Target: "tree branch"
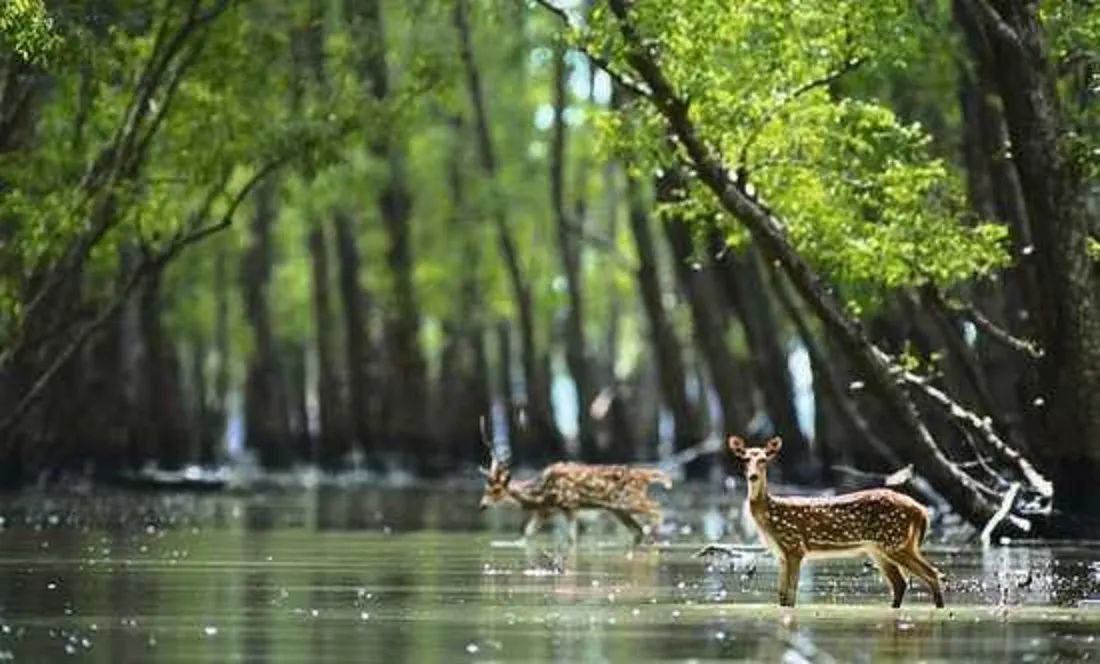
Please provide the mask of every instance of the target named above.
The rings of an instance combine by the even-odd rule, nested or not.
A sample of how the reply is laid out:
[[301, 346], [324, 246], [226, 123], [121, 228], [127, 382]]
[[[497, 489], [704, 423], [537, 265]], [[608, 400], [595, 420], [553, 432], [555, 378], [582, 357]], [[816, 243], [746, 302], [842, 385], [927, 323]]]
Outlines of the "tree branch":
[[919, 388], [929, 397], [938, 404], [953, 418], [968, 425], [981, 434], [985, 441], [1001, 458], [1015, 466], [1031, 487], [1041, 496], [1048, 499], [1053, 496], [1053, 485], [1035, 469], [1033, 465], [1016, 450], [1008, 446], [993, 429], [989, 418], [982, 418], [959, 404], [941, 390], [932, 385], [928, 379], [909, 371], [900, 370], [896, 373], [905, 383]]
[[[579, 45], [579, 49], [589, 60], [593, 64], [603, 71], [621, 87], [640, 97], [650, 97], [650, 90], [645, 84], [634, 79], [628, 75], [616, 71], [608, 59], [593, 52], [583, 45]], [[535, 3], [557, 16], [569, 29], [580, 34], [584, 31], [565, 10], [557, 6], [550, 0], [534, 0]]]
[[1018, 338], [998, 326], [975, 307], [971, 304], [958, 301], [951, 301], [943, 300], [945, 307], [966, 317], [981, 331], [987, 334], [992, 339], [1013, 350], [1024, 353], [1035, 359], [1041, 359], [1044, 354], [1043, 350], [1030, 341]]
[[[263, 179], [290, 159], [289, 153], [272, 160], [259, 169], [241, 188], [220, 220], [214, 223], [178, 233], [165, 248], [155, 254], [144, 258], [128, 277], [122, 288], [112, 298], [109, 304], [79, 330], [76, 334], [54, 357], [50, 365], [42, 372], [16, 405], [0, 423], [0, 440], [5, 439], [8, 434], [22, 419], [58, 374], [93, 335], [101, 329], [121, 308], [140, 284], [150, 276], [161, 270], [186, 248], [230, 226], [236, 211], [248, 195]], [[212, 205], [212, 199], [207, 199], [203, 205]]]

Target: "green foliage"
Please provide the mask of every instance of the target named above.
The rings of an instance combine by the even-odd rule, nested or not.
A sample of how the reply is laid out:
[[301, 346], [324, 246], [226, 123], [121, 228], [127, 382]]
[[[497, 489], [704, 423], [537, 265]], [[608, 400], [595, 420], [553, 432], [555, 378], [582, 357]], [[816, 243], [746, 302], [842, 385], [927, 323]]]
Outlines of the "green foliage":
[[55, 28], [53, 19], [50, 15], [43, 0], [5, 0], [0, 6], [0, 51], [10, 50], [26, 62], [37, 64], [47, 64], [56, 53], [61, 45], [61, 37]]
[[[841, 94], [837, 87], [847, 71], [897, 71], [923, 59], [928, 26], [907, 2], [807, 2], [799, 0], [753, 0], [735, 3], [707, 0], [686, 4], [649, 0], [636, 3], [633, 10], [640, 33], [654, 44], [661, 64], [679, 94], [690, 101], [691, 116], [707, 142], [721, 151], [731, 169], [747, 173], [752, 188], [783, 223], [796, 249], [865, 306], [879, 290], [917, 285], [930, 280], [944, 287], [1005, 265], [1004, 228], [988, 224], [964, 225], [961, 185], [949, 165], [931, 156], [929, 133], [919, 124], [902, 122], [885, 101], [869, 95]], [[670, 155], [661, 147], [666, 126], [652, 109], [628, 119], [604, 119], [611, 149], [635, 151], [646, 165], [667, 163]], [[727, 219], [709, 192], [692, 182], [688, 199], [671, 213], [698, 223], [718, 219], [738, 241], [732, 220]], [[588, 42], [611, 48], [616, 63], [623, 63], [623, 47], [611, 18], [603, 11]]]

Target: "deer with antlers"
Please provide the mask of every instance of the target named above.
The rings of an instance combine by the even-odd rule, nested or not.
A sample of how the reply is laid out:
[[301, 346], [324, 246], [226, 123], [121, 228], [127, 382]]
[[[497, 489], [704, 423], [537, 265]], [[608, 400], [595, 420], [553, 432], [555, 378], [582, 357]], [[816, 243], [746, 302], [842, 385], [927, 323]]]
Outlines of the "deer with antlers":
[[509, 502], [518, 504], [528, 515], [523, 531], [525, 541], [534, 536], [542, 525], [557, 512], [563, 513], [569, 524], [569, 541], [576, 543], [578, 526], [576, 517], [579, 510], [595, 509], [608, 511], [633, 532], [635, 544], [639, 544], [646, 538], [646, 530], [635, 517], [642, 516], [651, 521], [650, 530], [654, 529], [661, 519], [660, 505], [646, 494], [651, 483], [659, 483], [670, 489], [672, 482], [670, 476], [662, 470], [621, 465], [606, 465], [559, 462], [546, 467], [538, 477], [528, 480], [512, 480], [506, 460], [496, 454], [482, 418], [482, 438], [490, 452], [490, 468], [479, 468], [487, 480], [480, 503], [481, 510], [498, 503]]
[[928, 528], [929, 520], [926, 508], [908, 496], [889, 489], [871, 489], [833, 497], [782, 497], [769, 495], [767, 484], [767, 464], [777, 456], [782, 444], [780, 437], [771, 438], [762, 448], [748, 448], [742, 439], [734, 436], [727, 441], [730, 451], [744, 463], [750, 513], [762, 536], [779, 561], [779, 605], [794, 607], [801, 563], [805, 559], [867, 555], [877, 566], [891, 587], [893, 593], [892, 606], [899, 609], [907, 586], [902, 569], [920, 578], [930, 587], [936, 608], [944, 607], [940, 574], [922, 555], [919, 549]]

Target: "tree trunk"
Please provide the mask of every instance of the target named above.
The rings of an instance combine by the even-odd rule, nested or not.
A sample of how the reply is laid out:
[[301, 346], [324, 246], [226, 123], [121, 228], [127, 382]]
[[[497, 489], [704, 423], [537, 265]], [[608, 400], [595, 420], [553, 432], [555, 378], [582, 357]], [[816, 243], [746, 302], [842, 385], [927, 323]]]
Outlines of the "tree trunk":
[[317, 363], [317, 403], [319, 422], [317, 460], [321, 468], [328, 470], [338, 470], [346, 460], [349, 448], [339, 386], [335, 367], [334, 326], [330, 293], [330, 277], [327, 239], [322, 225], [315, 222], [309, 232], [308, 245], [311, 259], [312, 295], [315, 327], [314, 331], [315, 355]]
[[376, 445], [374, 424], [378, 409], [368, 364], [368, 354], [371, 341], [367, 326], [369, 298], [366, 289], [360, 284], [361, 262], [354, 223], [350, 215], [343, 211], [336, 211], [332, 220], [336, 236], [339, 292], [344, 318], [345, 366], [348, 388], [348, 411], [355, 443], [364, 454], [370, 467], [376, 466], [378, 449]]
[[159, 271], [149, 277], [141, 294], [140, 305], [144, 347], [144, 386], [147, 446], [150, 460], [156, 460], [161, 467], [171, 470], [179, 469], [186, 461], [187, 435], [180, 419], [183, 400], [180, 390], [180, 371], [178, 354], [162, 323], [161, 285], [163, 274]]
[[[674, 445], [677, 452], [691, 447], [704, 439], [699, 414], [687, 395], [687, 373], [680, 343], [664, 308], [662, 288], [658, 277], [657, 251], [650, 227], [650, 219], [645, 209], [640, 184], [634, 176], [627, 175], [628, 214], [638, 256], [637, 280], [649, 330], [649, 336], [658, 369], [658, 375], [663, 401], [670, 411], [674, 424]], [[686, 469], [693, 479], [703, 478], [704, 467], [696, 464]]]
[[[594, 396], [584, 334], [584, 318], [581, 276], [581, 245], [576, 236], [583, 229], [584, 218], [583, 213], [571, 218], [566, 208], [565, 183], [566, 161], [566, 132], [564, 114], [567, 103], [566, 83], [569, 73], [564, 42], [557, 41], [553, 58], [553, 98], [554, 120], [552, 131], [550, 158], [550, 199], [555, 218], [558, 247], [568, 296], [565, 326], [566, 362], [575, 386], [581, 459], [590, 462], [597, 462], [599, 454], [588, 410]], [[578, 201], [583, 201], [583, 193], [578, 193]]]
[[[382, 396], [387, 402], [385, 429], [387, 441], [393, 450], [402, 450], [407, 460], [425, 459], [431, 455], [424, 424], [427, 404], [426, 365], [420, 346], [421, 317], [413, 282], [413, 260], [410, 234], [411, 198], [406, 180], [405, 145], [399, 131], [378, 131], [368, 147], [375, 158], [388, 165], [387, 178], [378, 199], [379, 213], [389, 241], [386, 257], [392, 284], [392, 306], [387, 307], [384, 318], [384, 342], [386, 349], [385, 381], [387, 386]], [[383, 103], [391, 96], [382, 0], [364, 0], [346, 5], [358, 20], [359, 35], [366, 47], [363, 53], [362, 74], [371, 97]]]
[[516, 448], [517, 434], [516, 403], [515, 392], [513, 382], [513, 359], [512, 326], [510, 321], [504, 320], [499, 320], [494, 327], [497, 349], [497, 381], [499, 385], [501, 409], [506, 419], [507, 432], [507, 439], [512, 447], [512, 452], [516, 463], [521, 463], [527, 460], [524, 455], [524, 450]]
[[[216, 361], [213, 383], [213, 401], [211, 429], [211, 440], [205, 441], [200, 451], [200, 458], [210, 463], [217, 463], [222, 459], [219, 450], [224, 451], [230, 413], [229, 401], [230, 379], [230, 363], [229, 292], [230, 284], [228, 260], [228, 250], [225, 243], [219, 243], [216, 250], [214, 284], [215, 291], [214, 342]], [[207, 442], [212, 447], [206, 448]]]
[[287, 396], [288, 408], [289, 445], [292, 461], [316, 464], [318, 460], [318, 448], [314, 434], [315, 427], [310, 415], [307, 347], [306, 340], [287, 340], [280, 343], [280, 355], [284, 378], [283, 387]]
[[534, 304], [530, 286], [521, 263], [518, 249], [508, 221], [504, 198], [497, 181], [497, 163], [480, 76], [473, 49], [467, 0], [455, 0], [453, 19], [460, 41], [460, 55], [464, 64], [468, 91], [474, 111], [478, 155], [481, 168], [492, 188], [490, 215], [496, 228], [498, 241], [518, 313], [524, 383], [526, 391], [525, 417], [527, 424], [525, 439], [539, 442], [546, 457], [559, 458], [566, 456], [561, 434], [553, 420], [549, 392], [542, 388], [548, 382], [540, 376], [540, 355], [536, 341]]
[[263, 467], [270, 469], [288, 468], [292, 460], [288, 404], [273, 331], [268, 296], [273, 258], [272, 233], [276, 218], [276, 180], [270, 179], [259, 185], [255, 194], [255, 209], [249, 229], [250, 244], [241, 267], [241, 282], [246, 318], [252, 331], [252, 354], [249, 359], [245, 390], [245, 443], [255, 450]]
[[1100, 494], [1091, 490], [1100, 471], [1100, 275], [1087, 251], [1092, 224], [1088, 207], [1089, 177], [1081, 140], [1071, 133], [1058, 93], [1056, 76], [1035, 4], [1014, 0], [964, 1], [960, 3], [964, 14], [980, 32], [968, 41], [976, 56], [997, 64], [982, 72], [993, 75], [1003, 103], [1004, 116], [1030, 225], [1040, 300], [1035, 316], [1044, 352], [1039, 365], [1039, 388], [1026, 412], [1048, 443], [1035, 450], [1050, 473], [1055, 487], [1054, 507], [1068, 515], [1100, 521]]

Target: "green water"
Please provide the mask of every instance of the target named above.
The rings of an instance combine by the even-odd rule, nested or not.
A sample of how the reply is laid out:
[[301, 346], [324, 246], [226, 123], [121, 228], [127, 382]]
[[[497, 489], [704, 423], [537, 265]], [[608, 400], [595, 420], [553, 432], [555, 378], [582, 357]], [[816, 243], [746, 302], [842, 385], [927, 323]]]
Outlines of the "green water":
[[522, 520], [517, 510], [475, 511], [477, 494], [470, 490], [321, 490], [261, 496], [147, 496], [112, 494], [71, 497], [42, 495], [0, 498], [0, 662], [75, 661], [120, 662], [397, 662], [534, 661], [589, 662], [740, 660], [768, 662], [1011, 661], [1075, 661], [1100, 657], [1100, 610], [1088, 601], [1100, 597], [1100, 546], [1006, 546], [984, 553], [975, 547], [929, 546], [929, 558], [949, 575], [946, 611], [933, 611], [924, 588], [915, 582], [901, 611], [889, 610], [886, 585], [859, 561], [825, 561], [804, 567], [798, 609], [775, 607], [776, 566], [764, 553], [713, 567], [691, 555], [701, 542], [699, 509], [670, 510], [669, 529], [658, 546], [631, 551], [628, 534], [609, 517], [588, 524], [575, 551], [558, 545], [553, 532], [543, 532], [529, 548], [515, 542]]

